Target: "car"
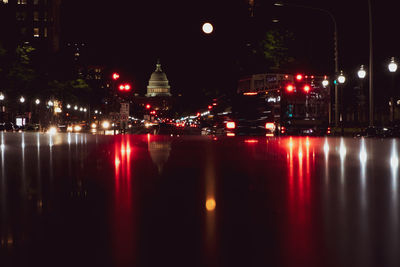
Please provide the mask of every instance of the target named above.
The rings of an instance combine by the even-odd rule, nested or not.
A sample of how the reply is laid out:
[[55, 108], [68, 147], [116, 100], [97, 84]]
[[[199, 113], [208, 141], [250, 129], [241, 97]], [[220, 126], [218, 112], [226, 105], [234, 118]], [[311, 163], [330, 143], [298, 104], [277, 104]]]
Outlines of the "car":
[[376, 126], [369, 126], [363, 130], [359, 132], [354, 135], [356, 137], [376, 138], [383, 138], [392, 137], [394, 132], [395, 131], [393, 131], [386, 127]]
[[4, 130], [7, 131], [16, 131], [17, 129], [17, 127], [11, 122], [5, 122], [4, 125]]

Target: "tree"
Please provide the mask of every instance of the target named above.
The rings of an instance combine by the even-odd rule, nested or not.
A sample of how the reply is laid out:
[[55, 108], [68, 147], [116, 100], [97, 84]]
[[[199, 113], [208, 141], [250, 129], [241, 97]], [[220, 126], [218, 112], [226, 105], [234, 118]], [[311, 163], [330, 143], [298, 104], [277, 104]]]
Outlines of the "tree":
[[290, 42], [294, 40], [293, 38], [293, 34], [287, 31], [278, 30], [274, 29], [275, 30], [270, 30], [266, 32], [264, 38], [260, 42], [260, 51], [269, 64], [271, 70], [276, 70], [274, 71], [282, 70], [282, 68], [293, 62], [294, 62], [294, 58], [289, 55], [289, 50]]

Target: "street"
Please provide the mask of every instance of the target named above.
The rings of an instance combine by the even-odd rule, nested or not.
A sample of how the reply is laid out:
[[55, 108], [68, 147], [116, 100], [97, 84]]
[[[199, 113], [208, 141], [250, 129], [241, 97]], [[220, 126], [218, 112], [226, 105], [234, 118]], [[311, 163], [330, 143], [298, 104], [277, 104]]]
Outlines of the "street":
[[67, 133], [6, 133], [0, 132], [0, 224], [1, 266], [364, 266], [400, 266], [399, 211], [399, 139], [320, 137], [237, 137], [146, 135], [121, 135], [113, 136]]

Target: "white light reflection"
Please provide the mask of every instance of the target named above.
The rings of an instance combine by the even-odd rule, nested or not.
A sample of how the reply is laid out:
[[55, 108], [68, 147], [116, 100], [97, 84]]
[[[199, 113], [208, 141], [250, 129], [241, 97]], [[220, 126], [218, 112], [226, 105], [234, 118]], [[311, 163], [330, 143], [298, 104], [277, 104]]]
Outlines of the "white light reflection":
[[4, 134], [5, 133], [1, 132], [1, 143], [0, 147], [2, 151], [2, 153], [5, 149], [4, 138]]
[[367, 153], [365, 146], [365, 141], [363, 137], [361, 140], [361, 145], [360, 150], [359, 157], [362, 167], [366, 167], [365, 166], [367, 159], [368, 156]]
[[325, 138], [324, 148], [323, 146], [323, 148], [325, 153], [325, 157], [327, 158], [329, 154], [329, 144], [327, 138]]
[[68, 132], [68, 144], [71, 145], [71, 134], [72, 133]]
[[346, 156], [347, 150], [345, 145], [344, 142], [343, 138], [341, 138], [339, 152], [341, 160], [344, 161], [344, 160]]
[[21, 146], [23, 150], [25, 147], [25, 140], [24, 136], [25, 138], [24, 133], [22, 133], [21, 140]]

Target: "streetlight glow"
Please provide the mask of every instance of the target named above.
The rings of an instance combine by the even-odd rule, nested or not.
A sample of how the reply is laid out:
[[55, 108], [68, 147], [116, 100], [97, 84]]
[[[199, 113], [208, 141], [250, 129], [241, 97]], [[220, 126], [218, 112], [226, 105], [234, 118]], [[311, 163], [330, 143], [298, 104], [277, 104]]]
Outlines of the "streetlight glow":
[[0, 93], [0, 101], [2, 101], [6, 98], [5, 97], [3, 93]]
[[19, 99], [21, 103], [24, 103], [25, 101], [25, 99], [22, 95], [20, 99]]
[[213, 32], [213, 25], [211, 23], [207, 22], [203, 24], [202, 29], [204, 33], [209, 34]]
[[326, 79], [325, 78], [322, 82], [322, 84], [324, 88], [328, 86], [329, 85], [329, 81]]
[[69, 104], [67, 104], [67, 109], [70, 109], [71, 107], [71, 105]]
[[346, 79], [343, 73], [343, 71], [341, 71], [340, 74], [337, 79], [340, 84], [343, 84], [344, 83]]
[[78, 106], [75, 105], [74, 108], [74, 110], [78, 110]]
[[364, 69], [364, 65], [361, 65], [361, 66], [358, 72], [357, 73], [357, 74], [360, 79], [364, 79], [366, 76], [366, 71]]
[[54, 106], [54, 104], [50, 99], [47, 104], [49, 105], [47, 106]]
[[40, 103], [40, 99], [36, 99], [35, 101], [36, 105], [39, 105]]
[[390, 62], [388, 66], [389, 71], [392, 72], [396, 72], [397, 70], [397, 66], [398, 68], [396, 61], [395, 63], [394, 57], [392, 57]]

